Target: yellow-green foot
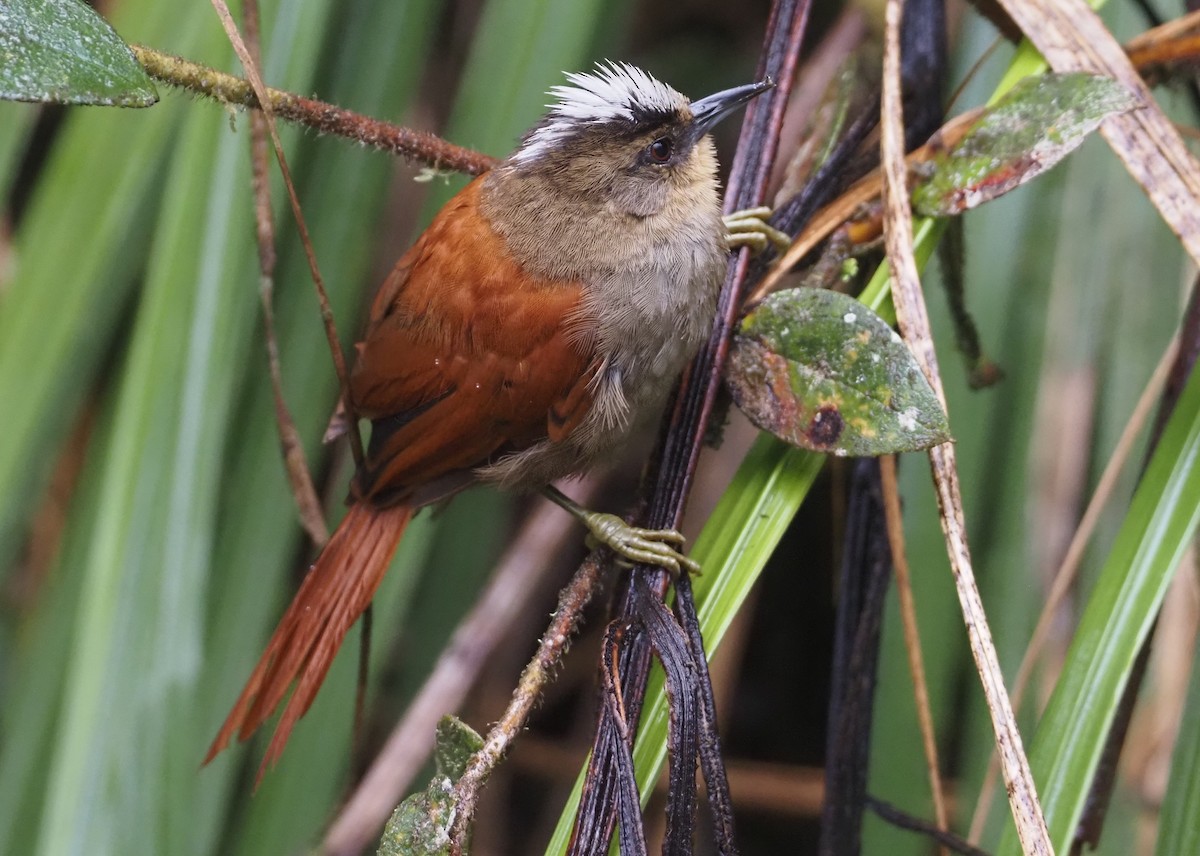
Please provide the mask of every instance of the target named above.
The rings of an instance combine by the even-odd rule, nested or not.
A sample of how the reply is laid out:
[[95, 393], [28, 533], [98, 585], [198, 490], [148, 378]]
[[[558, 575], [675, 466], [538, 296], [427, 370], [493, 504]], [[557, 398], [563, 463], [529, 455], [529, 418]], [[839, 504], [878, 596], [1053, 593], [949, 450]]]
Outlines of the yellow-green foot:
[[686, 542], [682, 534], [675, 530], [653, 530], [632, 526], [616, 515], [596, 512], [586, 512], [578, 517], [589, 530], [589, 546], [604, 545], [631, 565], [644, 564], [661, 566], [677, 578], [684, 570], [693, 575], [699, 575], [701, 570], [700, 564], [683, 555], [681, 551]]
[[744, 246], [749, 247], [753, 253], [761, 253], [771, 244], [781, 253], [790, 247], [791, 239], [784, 233], [770, 225], [766, 220], [773, 213], [769, 207], [759, 207], [734, 212], [724, 217], [727, 245], [731, 251]]
[[542, 493], [581, 522], [589, 531], [589, 546], [603, 545], [609, 548], [621, 559], [630, 564], [647, 564], [661, 567], [677, 577], [685, 571], [694, 575], [701, 574], [700, 564], [682, 554], [685, 538], [677, 530], [657, 530], [634, 527], [616, 515], [591, 511], [578, 505], [553, 487], [546, 487]]

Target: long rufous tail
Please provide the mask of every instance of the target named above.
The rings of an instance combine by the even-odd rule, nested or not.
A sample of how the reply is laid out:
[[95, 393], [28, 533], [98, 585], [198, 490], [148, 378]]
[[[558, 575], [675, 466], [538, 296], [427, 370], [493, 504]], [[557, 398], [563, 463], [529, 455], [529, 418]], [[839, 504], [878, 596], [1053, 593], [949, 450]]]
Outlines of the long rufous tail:
[[209, 749], [204, 764], [212, 760], [235, 736], [244, 741], [274, 712], [295, 680], [296, 688], [284, 710], [267, 749], [259, 775], [278, 759], [296, 722], [308, 710], [348, 630], [371, 602], [414, 510], [410, 507], [372, 508], [364, 502], [352, 505], [301, 585], [234, 706]]

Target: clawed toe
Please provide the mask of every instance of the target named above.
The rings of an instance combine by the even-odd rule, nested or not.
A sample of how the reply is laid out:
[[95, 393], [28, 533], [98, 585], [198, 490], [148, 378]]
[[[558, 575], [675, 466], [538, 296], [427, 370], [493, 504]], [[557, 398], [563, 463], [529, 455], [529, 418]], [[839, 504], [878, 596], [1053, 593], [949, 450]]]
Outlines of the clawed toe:
[[771, 208], [759, 207], [734, 212], [724, 217], [727, 244], [731, 251], [744, 246], [749, 248], [755, 253], [763, 252], [768, 246], [774, 245], [781, 253], [791, 246], [791, 239], [786, 234], [770, 225], [767, 220], [772, 214]]
[[591, 550], [601, 545], [611, 549], [617, 556], [619, 562], [631, 565], [644, 564], [662, 567], [677, 578], [686, 570], [689, 574], [700, 575], [700, 564], [682, 554], [686, 542], [684, 536], [675, 529], [656, 530], [632, 526], [617, 515], [589, 511], [571, 500], [553, 487], [546, 487], [543, 493], [570, 513], [586, 526], [589, 532], [587, 543]]
[[701, 571], [699, 563], [681, 554], [686, 542], [682, 534], [675, 530], [657, 530], [634, 527], [615, 515], [590, 512], [583, 520], [589, 529], [589, 545], [609, 547], [617, 556], [620, 563], [628, 565], [647, 564], [661, 567], [676, 577], [685, 571], [697, 576]]

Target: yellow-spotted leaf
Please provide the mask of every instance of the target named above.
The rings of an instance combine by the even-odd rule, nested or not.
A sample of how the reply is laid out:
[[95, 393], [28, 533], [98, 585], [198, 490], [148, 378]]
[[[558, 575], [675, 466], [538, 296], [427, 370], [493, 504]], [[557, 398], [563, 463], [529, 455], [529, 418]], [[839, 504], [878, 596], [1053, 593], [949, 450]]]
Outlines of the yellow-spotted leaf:
[[819, 289], [794, 289], [773, 294], [746, 316], [734, 338], [726, 379], [736, 403], [757, 426], [801, 448], [840, 455], [869, 456], [927, 448], [950, 439], [946, 415], [907, 347], [886, 323], [862, 303], [843, 294]]

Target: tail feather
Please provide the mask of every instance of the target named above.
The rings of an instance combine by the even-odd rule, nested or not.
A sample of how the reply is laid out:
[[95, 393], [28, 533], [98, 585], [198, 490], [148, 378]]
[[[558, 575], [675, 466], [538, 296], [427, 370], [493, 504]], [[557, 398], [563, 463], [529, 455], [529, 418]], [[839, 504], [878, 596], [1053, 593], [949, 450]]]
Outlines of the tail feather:
[[240, 741], [246, 739], [275, 711], [295, 681], [296, 687], [286, 706], [267, 749], [259, 776], [279, 758], [294, 726], [311, 705], [346, 633], [372, 600], [414, 510], [408, 506], [377, 509], [360, 502], [352, 506], [301, 585], [234, 706], [209, 749], [204, 761], [206, 765], [237, 736]]

